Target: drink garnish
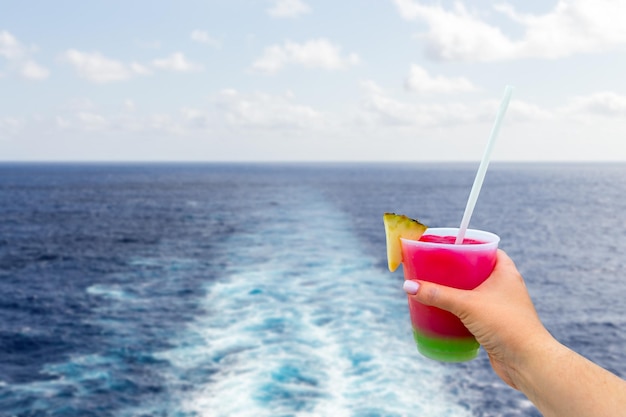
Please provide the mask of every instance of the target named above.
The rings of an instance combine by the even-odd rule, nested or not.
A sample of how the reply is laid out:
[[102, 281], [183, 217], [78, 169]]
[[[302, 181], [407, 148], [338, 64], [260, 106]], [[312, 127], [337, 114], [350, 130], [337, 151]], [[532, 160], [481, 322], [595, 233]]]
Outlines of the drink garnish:
[[391, 272], [395, 271], [402, 261], [402, 257], [401, 238], [413, 240], [418, 240], [426, 230], [427, 226], [418, 221], [407, 216], [393, 213], [384, 213], [383, 219], [385, 228], [387, 251], [388, 267]]

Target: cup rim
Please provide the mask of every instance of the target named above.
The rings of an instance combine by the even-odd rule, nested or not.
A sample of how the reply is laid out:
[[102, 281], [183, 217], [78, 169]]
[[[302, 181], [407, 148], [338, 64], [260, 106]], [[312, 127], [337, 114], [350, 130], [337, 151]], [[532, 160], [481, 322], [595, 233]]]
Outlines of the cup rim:
[[[481, 243], [469, 245], [454, 245], [447, 243], [427, 242], [402, 238], [401, 239], [401, 243], [414, 246], [439, 247], [451, 249], [452, 248], [462, 248], [465, 250], [472, 248], [478, 250], [483, 250], [491, 246], [497, 247], [500, 241], [500, 237], [493, 233], [476, 229], [467, 229], [465, 237], [485, 241]], [[427, 228], [423, 235], [448, 236], [457, 236], [459, 228], [457, 227], [441, 227], [439, 228]]]

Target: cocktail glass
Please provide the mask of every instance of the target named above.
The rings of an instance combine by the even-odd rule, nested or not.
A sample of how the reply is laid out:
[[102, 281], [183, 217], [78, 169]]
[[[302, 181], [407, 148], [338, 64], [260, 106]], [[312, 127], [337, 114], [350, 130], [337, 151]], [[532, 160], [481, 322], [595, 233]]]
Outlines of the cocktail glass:
[[[471, 290], [477, 287], [489, 277], [495, 265], [498, 245], [500, 238], [493, 233], [472, 229], [466, 231], [464, 243], [455, 245], [454, 242], [459, 232], [459, 228], [428, 228], [420, 240], [401, 239], [403, 266], [405, 279], [427, 281], [460, 289]], [[448, 362], [459, 362], [471, 360], [478, 355], [479, 345], [475, 338], [455, 315], [438, 308], [424, 305], [409, 297], [408, 301], [413, 333], [419, 352], [428, 358]], [[446, 240], [446, 243], [421, 240]]]

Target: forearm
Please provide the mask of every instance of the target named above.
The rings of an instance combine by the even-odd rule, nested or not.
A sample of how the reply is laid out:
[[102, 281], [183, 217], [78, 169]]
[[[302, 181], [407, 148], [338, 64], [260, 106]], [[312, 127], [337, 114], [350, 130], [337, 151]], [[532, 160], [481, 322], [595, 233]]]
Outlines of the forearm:
[[540, 350], [536, 349], [534, 357], [529, 357], [525, 364], [518, 370], [516, 385], [537, 407], [545, 417], [612, 417], [626, 415], [626, 382], [618, 377], [557, 342], [555, 339]]

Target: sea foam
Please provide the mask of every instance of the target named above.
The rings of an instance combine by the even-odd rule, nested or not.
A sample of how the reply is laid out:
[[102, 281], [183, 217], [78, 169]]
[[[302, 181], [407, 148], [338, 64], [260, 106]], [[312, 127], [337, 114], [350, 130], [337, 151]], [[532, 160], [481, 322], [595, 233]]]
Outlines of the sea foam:
[[219, 280], [207, 284], [206, 315], [198, 318], [187, 328], [190, 341], [182, 341], [182, 346], [160, 353], [183, 376], [194, 368], [211, 369], [211, 377], [183, 394], [181, 409], [202, 416], [394, 416], [417, 415], [462, 417], [469, 414], [466, 408], [455, 404], [442, 389], [447, 372], [445, 367], [419, 356], [412, 339], [405, 298], [399, 279], [374, 267], [376, 260], [368, 257], [354, 234], [350, 220], [319, 195], [311, 192], [279, 200], [285, 202], [271, 208], [275, 221], [254, 224], [254, 234], [238, 234], [223, 242], [234, 262], [224, 269]]

